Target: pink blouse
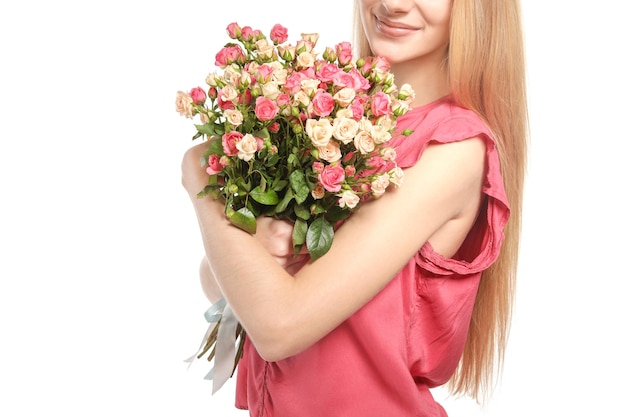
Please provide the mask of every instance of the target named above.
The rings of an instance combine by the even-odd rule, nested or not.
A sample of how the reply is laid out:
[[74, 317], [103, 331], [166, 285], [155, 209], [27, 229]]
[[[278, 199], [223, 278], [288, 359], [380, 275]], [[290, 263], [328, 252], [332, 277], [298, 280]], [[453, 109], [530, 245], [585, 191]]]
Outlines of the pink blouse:
[[371, 417], [446, 416], [445, 410], [431, 397], [430, 388], [444, 384], [452, 375], [462, 354], [475, 297], [482, 271], [492, 264], [499, 254], [509, 210], [501, 176], [498, 155], [489, 129], [475, 113], [456, 105], [447, 97], [413, 110], [399, 119], [397, 131], [415, 130], [410, 136], [391, 139], [397, 150], [399, 165], [404, 168], [414, 165], [428, 144], [452, 142], [479, 136], [487, 143], [486, 172], [483, 188], [486, 200], [478, 220], [459, 251], [452, 259], [437, 254], [427, 242], [386, 287], [352, 316], [310, 348], [296, 355], [277, 362], [266, 362], [258, 354], [251, 343], [246, 342], [237, 373], [236, 408], [250, 410], [251, 417]]

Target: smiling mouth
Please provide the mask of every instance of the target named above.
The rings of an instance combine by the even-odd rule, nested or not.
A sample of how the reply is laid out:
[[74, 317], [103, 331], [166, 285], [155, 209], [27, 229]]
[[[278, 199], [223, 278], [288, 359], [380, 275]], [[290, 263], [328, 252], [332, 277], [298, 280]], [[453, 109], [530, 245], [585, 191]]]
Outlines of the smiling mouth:
[[413, 27], [380, 19], [378, 16], [375, 16], [375, 21], [377, 30], [381, 33], [387, 36], [392, 37], [400, 37], [408, 35], [414, 33], [421, 29], [419, 28]]

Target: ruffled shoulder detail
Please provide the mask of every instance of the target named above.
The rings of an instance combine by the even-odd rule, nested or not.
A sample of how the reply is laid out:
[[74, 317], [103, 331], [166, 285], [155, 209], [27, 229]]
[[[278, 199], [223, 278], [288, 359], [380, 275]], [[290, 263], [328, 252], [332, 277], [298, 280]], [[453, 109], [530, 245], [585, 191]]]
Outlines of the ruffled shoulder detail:
[[418, 161], [426, 147], [431, 143], [449, 143], [479, 137], [486, 142], [485, 177], [482, 189], [485, 196], [485, 201], [475, 224], [458, 253], [451, 259], [437, 253], [428, 242], [423, 246], [415, 257], [418, 266], [436, 275], [466, 275], [481, 272], [493, 264], [499, 255], [504, 236], [504, 228], [509, 218], [510, 210], [504, 187], [500, 166], [500, 162], [495, 142], [488, 126], [472, 111], [459, 107], [448, 96], [428, 105], [413, 109], [399, 119], [396, 131], [402, 132], [409, 128], [413, 133], [406, 137], [400, 136], [393, 138], [391, 144], [396, 148], [398, 165], [403, 168], [411, 167]]

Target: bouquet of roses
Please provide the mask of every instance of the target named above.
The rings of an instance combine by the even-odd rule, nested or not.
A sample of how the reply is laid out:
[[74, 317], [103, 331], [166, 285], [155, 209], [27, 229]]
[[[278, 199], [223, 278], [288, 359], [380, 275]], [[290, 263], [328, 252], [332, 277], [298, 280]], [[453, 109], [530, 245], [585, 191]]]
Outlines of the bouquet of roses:
[[[206, 76], [206, 88], [198, 87], [176, 93], [176, 109], [184, 117], [199, 119], [193, 139], [204, 138], [210, 142], [201, 162], [209, 175], [209, 181], [198, 197], [210, 195], [224, 200], [226, 215], [234, 225], [251, 233], [256, 232], [256, 218], [262, 215], [291, 220], [294, 224], [292, 240], [296, 254], [305, 244], [312, 261], [324, 255], [332, 245], [335, 226], [368, 199], [381, 197], [390, 184], [400, 185], [403, 177], [402, 169], [395, 164], [395, 149], [387, 144], [394, 132], [397, 118], [407, 112], [414, 95], [410, 85], [396, 86], [387, 61], [380, 57], [353, 58], [351, 43], [345, 42], [325, 49], [320, 55], [315, 50], [318, 34], [303, 34], [295, 44], [287, 44], [287, 29], [278, 24], [274, 25], [268, 38], [261, 31], [231, 23], [226, 29], [231, 40], [217, 53], [215, 63], [220, 70]], [[215, 343], [215, 332], [205, 346]]]

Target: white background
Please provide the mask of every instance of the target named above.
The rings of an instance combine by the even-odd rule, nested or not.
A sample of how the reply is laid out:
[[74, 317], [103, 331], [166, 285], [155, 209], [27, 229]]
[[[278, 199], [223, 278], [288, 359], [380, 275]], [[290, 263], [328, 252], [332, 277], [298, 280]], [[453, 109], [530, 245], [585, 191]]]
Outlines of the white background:
[[[234, 21], [268, 31], [274, 22], [289, 27], [291, 41], [302, 32], [320, 32], [320, 47], [351, 39], [351, 1], [319, 0], [308, 6], [286, 0], [261, 2], [248, 0], [227, 2], [180, 0], [175, 2], [58, 0], [3, 2], [0, 11], [0, 415], [7, 416], [246, 416], [233, 408], [234, 380], [212, 397], [210, 383], [201, 379], [209, 366], [199, 361], [188, 371], [182, 361], [194, 351], [206, 326], [202, 315], [207, 305], [200, 290], [196, 271], [202, 248], [189, 200], [180, 185], [180, 161], [193, 133], [191, 123], [174, 112], [175, 92], [200, 85], [213, 66], [214, 54], [226, 42], [225, 25]], [[531, 147], [517, 309], [504, 374], [491, 402], [483, 409], [466, 400], [446, 399], [444, 391], [437, 391], [451, 417], [625, 415], [623, 400], [625, 302], [622, 291], [624, 278], [624, 173], [623, 150], [626, 93], [622, 18], [614, 1], [523, 0], [527, 45], [531, 130]]]

